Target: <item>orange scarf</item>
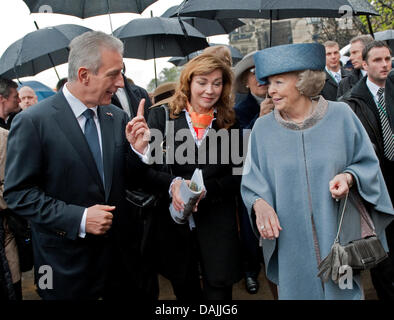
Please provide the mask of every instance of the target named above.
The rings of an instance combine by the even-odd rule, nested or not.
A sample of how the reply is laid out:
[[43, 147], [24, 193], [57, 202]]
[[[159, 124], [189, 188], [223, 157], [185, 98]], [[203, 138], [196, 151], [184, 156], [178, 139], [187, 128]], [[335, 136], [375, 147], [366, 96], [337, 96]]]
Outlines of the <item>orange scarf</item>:
[[187, 102], [187, 110], [190, 116], [194, 130], [195, 130], [197, 137], [198, 140], [201, 140], [203, 137], [206, 129], [211, 123], [214, 117], [214, 111], [213, 109], [209, 111], [209, 112], [205, 114], [201, 114], [194, 111], [193, 107], [191, 106], [189, 102]]

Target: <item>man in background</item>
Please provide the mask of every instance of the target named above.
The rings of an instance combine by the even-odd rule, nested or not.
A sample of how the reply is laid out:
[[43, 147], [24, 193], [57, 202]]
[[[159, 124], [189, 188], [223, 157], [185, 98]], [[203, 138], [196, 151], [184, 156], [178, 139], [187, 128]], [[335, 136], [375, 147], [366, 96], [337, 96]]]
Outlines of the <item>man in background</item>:
[[[387, 103], [386, 96], [393, 93], [386, 91], [386, 81], [392, 68], [391, 61], [391, 51], [384, 41], [371, 41], [363, 50], [362, 58], [363, 56], [362, 68], [367, 72], [367, 76], [360, 80], [351, 90], [349, 98], [345, 100], [359, 118], [366, 130], [371, 140], [380, 163], [381, 168], [392, 202], [394, 202], [394, 139], [392, 121], [388, 115], [393, 115], [393, 105]], [[371, 277], [379, 298], [385, 300], [394, 300], [394, 223], [392, 222], [386, 229], [386, 235], [389, 248], [389, 259], [384, 260], [376, 267], [371, 270]]]
[[325, 41], [324, 45], [326, 53], [326, 66], [325, 70], [326, 76], [326, 81], [324, 86], [320, 94], [327, 100], [333, 101], [337, 101], [337, 96], [338, 86], [340, 82], [344, 77], [348, 75], [349, 71], [348, 71], [343, 68], [341, 68], [339, 46], [337, 42], [333, 41]]
[[145, 99], [144, 112], [144, 116], [147, 120], [149, 112], [149, 108], [152, 104], [149, 95], [145, 89], [136, 85], [129, 79], [125, 75], [125, 65], [123, 65], [122, 75], [124, 83], [124, 88], [119, 88], [112, 98], [111, 103], [124, 110], [129, 116], [131, 118], [136, 117], [138, 108], [141, 99]]
[[12, 120], [16, 113], [17, 113], [21, 110], [19, 105], [20, 101], [19, 96], [17, 90], [18, 85], [14, 81], [4, 78], [0, 78], [0, 127], [9, 130]]
[[374, 40], [371, 35], [362, 35], [355, 37], [350, 40], [350, 60], [353, 66], [353, 70], [348, 73], [341, 81], [338, 87], [337, 97], [338, 99], [345, 98], [344, 94], [350, 95], [350, 91], [356, 83], [364, 77], [367, 73], [363, 68], [363, 63], [362, 52], [366, 45]]
[[27, 86], [23, 86], [18, 90], [19, 97], [21, 101], [19, 105], [22, 109], [23, 110], [24, 110], [38, 102], [38, 98], [35, 92], [31, 87]]

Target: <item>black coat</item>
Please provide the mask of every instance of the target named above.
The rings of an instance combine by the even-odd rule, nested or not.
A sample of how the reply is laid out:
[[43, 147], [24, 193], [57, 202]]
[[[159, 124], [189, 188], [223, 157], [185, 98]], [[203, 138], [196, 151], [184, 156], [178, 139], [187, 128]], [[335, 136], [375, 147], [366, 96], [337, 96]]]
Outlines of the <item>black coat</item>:
[[389, 74], [388, 78], [386, 79], [385, 92], [385, 99], [386, 109], [388, 114], [390, 126], [391, 126], [391, 129], [394, 133], [394, 70], [392, 70]]
[[[125, 112], [112, 105], [97, 107], [101, 130], [105, 182], [104, 186], [86, 140], [76, 118], [62, 92], [55, 95], [44, 100], [32, 108], [27, 109], [16, 116], [9, 134], [7, 155], [4, 197], [9, 207], [16, 213], [29, 219], [31, 223], [36, 281], [42, 276], [38, 273], [42, 265], [49, 265], [53, 271], [53, 289], [39, 290], [41, 297], [48, 299], [94, 299], [102, 295], [108, 286], [115, 287], [114, 281], [126, 281], [119, 274], [125, 273], [125, 256], [131, 255], [131, 244], [136, 241], [134, 228], [125, 199], [125, 183], [140, 180], [137, 176], [140, 161], [130, 150], [130, 146], [125, 137], [125, 127], [129, 117]], [[106, 204], [116, 206], [113, 216], [113, 225], [106, 235], [96, 236], [89, 234], [84, 238], [78, 237], [82, 215], [85, 209], [96, 204]], [[130, 272], [125, 278], [133, 276]]]
[[[173, 149], [176, 155], [177, 149], [185, 146], [185, 141], [189, 142], [188, 146], [193, 150], [191, 160], [183, 164], [176, 162], [170, 165], [172, 173], [160, 172], [153, 168], [149, 169], [146, 180], [150, 186], [166, 196], [161, 211], [157, 213], [157, 226], [156, 239], [159, 271], [168, 278], [182, 281], [185, 277], [188, 266], [193, 260], [192, 235], [188, 224], [179, 225], [173, 221], [168, 210], [169, 202], [168, 192], [171, 181], [178, 176], [189, 180], [196, 168], [202, 169], [207, 195], [199, 204], [197, 213], [193, 214], [196, 226], [196, 234], [201, 255], [200, 262], [210, 284], [214, 286], [229, 286], [241, 279], [240, 250], [236, 217], [236, 196], [239, 192], [241, 176], [231, 174], [234, 166], [231, 162], [230, 149], [226, 154], [230, 156], [230, 164], [220, 164], [221, 154], [220, 142], [215, 150], [219, 164], [205, 164], [197, 159], [197, 149], [186, 120], [185, 113], [181, 112], [178, 118], [170, 121], [174, 126], [174, 132], [185, 129], [186, 134], [181, 141], [175, 141]], [[165, 112], [163, 108], [158, 107], [151, 109], [148, 123], [149, 127], [158, 129], [164, 133]], [[204, 144], [209, 145], [212, 141], [211, 137], [206, 137], [200, 150], [204, 150]], [[210, 132], [215, 132], [218, 128], [215, 121]], [[171, 147], [167, 137], [167, 150]], [[209, 148], [205, 154], [209, 160]], [[169, 125], [169, 135], [171, 135], [171, 125]]]
[[343, 101], [349, 104], [349, 105], [359, 118], [367, 132], [370, 138], [380, 162], [381, 169], [392, 201], [394, 200], [394, 162], [386, 159], [384, 155], [384, 150], [382, 130], [379, 114], [374, 100], [366, 84], [367, 77], [365, 77], [355, 85], [351, 91], [350, 97]]
[[348, 94], [349, 97], [350, 95], [350, 91], [358, 82], [360, 80], [364, 77], [360, 69], [354, 69], [348, 73], [341, 81], [338, 87], [337, 98], [339, 101], [342, 97], [347, 98], [343, 95]]
[[241, 101], [235, 105], [234, 109], [236, 113], [239, 124], [241, 129], [252, 129], [255, 122], [259, 116], [260, 112], [260, 106], [257, 102], [253, 95], [249, 92], [247, 96]]
[[[326, 79], [325, 84], [320, 94], [327, 100], [333, 101], [337, 101], [337, 98], [338, 84], [329, 73], [325, 69]], [[342, 79], [348, 75], [349, 73], [350, 72], [343, 68], [341, 68], [341, 73]]]
[[[124, 88], [129, 103], [130, 109], [130, 117], [132, 118], [137, 115], [138, 106], [141, 99], [145, 98], [144, 112], [144, 118], [148, 120], [149, 108], [152, 104], [149, 96], [146, 90], [134, 84], [129, 83], [129, 82], [123, 74], [124, 84]], [[111, 100], [112, 104], [122, 109], [123, 109], [118, 97], [114, 94]]]

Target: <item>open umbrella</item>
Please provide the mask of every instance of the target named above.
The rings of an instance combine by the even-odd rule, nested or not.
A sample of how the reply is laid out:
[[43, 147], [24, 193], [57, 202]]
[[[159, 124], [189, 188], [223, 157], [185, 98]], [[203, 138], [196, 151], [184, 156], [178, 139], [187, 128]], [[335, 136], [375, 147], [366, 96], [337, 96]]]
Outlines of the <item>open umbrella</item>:
[[[246, 24], [238, 19], [234, 18], [230, 19], [225, 19], [211, 20], [202, 18], [194, 17], [181, 17], [182, 21], [186, 22], [193, 26], [207, 37], [222, 34], [227, 34], [239, 27]], [[178, 10], [179, 10], [179, 6], [173, 6], [166, 10], [160, 17], [170, 17], [177, 14]]]
[[42, 83], [38, 81], [23, 81], [25, 82], [21, 82], [18, 87], [18, 91], [21, 87], [26, 86], [28, 86], [34, 90], [36, 95], [37, 95], [38, 101], [40, 101], [46, 98], [55, 94], [57, 93], [49, 87]]
[[28, 76], [34, 76], [40, 72], [50, 68], [67, 62], [69, 53], [68, 45], [73, 38], [83, 33], [92, 30], [82, 26], [71, 24], [60, 25], [41, 29], [29, 33], [9, 46], [0, 58], [0, 76], [13, 79]]
[[387, 42], [392, 51], [394, 51], [394, 30], [392, 29], [388, 29], [390, 30], [379, 31], [381, 32], [377, 32], [374, 34], [376, 40], [383, 40]]
[[141, 13], [149, 6], [158, 0], [67, 0], [63, 1], [55, 0], [23, 0], [27, 5], [32, 13], [41, 13], [46, 12], [70, 15], [82, 18], [85, 18], [112, 13], [130, 12], [131, 13]]
[[[349, 15], [378, 15], [375, 9], [365, 0], [296, 0], [245, 0], [241, 1], [237, 0], [189, 0], [183, 2], [180, 6], [179, 15], [205, 18], [210, 19], [239, 18], [259, 18], [270, 19], [270, 21], [283, 19], [305, 17], [326, 17], [337, 18]], [[270, 44], [272, 37], [272, 24], [270, 30]]]
[[[203, 52], [203, 50], [199, 50], [190, 54], [185, 57], [173, 57], [167, 61], [177, 66], [182, 66], [188, 62], [190, 60], [199, 55]], [[230, 50], [232, 58], [233, 63], [234, 65], [241, 60], [242, 60], [243, 57], [240, 51], [236, 48], [232, 46], [224, 44], [212, 44], [211, 42], [210, 46], [214, 46], [223, 45], [227, 46]]]
[[[115, 30], [113, 34], [124, 42], [125, 47], [124, 54], [124, 58], [132, 58], [145, 60], [171, 56], [185, 56], [190, 53], [204, 48], [208, 46], [205, 36], [196, 29], [188, 24], [172, 18], [153, 17], [151, 18], [144, 18], [134, 19]], [[156, 72], [155, 66], [155, 79], [157, 79]]]
[[112, 23], [110, 14], [115, 13], [127, 12], [134, 13], [141, 13], [149, 6], [158, 0], [67, 0], [63, 1], [55, 0], [23, 0], [27, 5], [32, 13], [43, 13], [43, 12], [64, 14], [78, 17], [82, 19], [100, 15], [109, 14], [109, 16], [112, 32]]

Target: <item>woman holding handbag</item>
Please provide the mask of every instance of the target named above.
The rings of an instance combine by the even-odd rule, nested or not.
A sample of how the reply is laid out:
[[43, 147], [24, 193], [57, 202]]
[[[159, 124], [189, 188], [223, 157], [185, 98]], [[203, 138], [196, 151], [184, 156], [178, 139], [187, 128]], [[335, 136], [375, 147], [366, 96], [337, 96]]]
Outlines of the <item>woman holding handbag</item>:
[[[158, 271], [170, 280], [178, 300], [228, 300], [232, 298], [232, 285], [241, 279], [240, 252], [236, 216], [236, 198], [240, 185], [240, 176], [233, 173], [236, 166], [232, 161], [232, 152], [239, 154], [240, 141], [231, 98], [231, 91], [233, 76], [230, 67], [218, 57], [208, 54], [202, 54], [185, 64], [174, 95], [168, 105], [170, 119], [165, 144], [167, 155], [167, 166], [171, 170], [161, 171], [159, 164], [154, 164], [149, 167], [146, 174], [146, 183], [147, 187], [167, 196], [156, 216], [156, 224], [157, 228], [155, 233]], [[178, 224], [172, 219], [168, 207], [171, 202], [177, 211], [182, 211], [185, 205], [180, 194], [180, 187], [183, 182], [189, 184], [193, 173], [197, 168], [202, 170], [205, 188], [205, 192], [196, 205], [191, 219], [186, 224]], [[135, 142], [134, 147], [140, 154], [150, 154], [147, 150], [148, 141], [141, 138], [149, 131], [142, 116], [133, 119], [126, 129], [126, 134], [133, 136]], [[150, 110], [148, 124], [152, 137], [154, 131], [164, 132], [166, 117], [164, 108], [158, 107]], [[155, 159], [157, 155], [152, 150], [151, 158]], [[200, 273], [203, 279], [201, 289]]]
[[[387, 250], [384, 229], [393, 218], [394, 212], [373, 147], [361, 123], [346, 104], [328, 101], [318, 95], [324, 84], [325, 51], [323, 46], [315, 43], [277, 46], [260, 51], [255, 55], [256, 75], [259, 80], [269, 80], [268, 94], [272, 97], [275, 108], [273, 112], [257, 120], [251, 134], [241, 187], [242, 196], [250, 215], [254, 230], [262, 238], [264, 259], [268, 278], [278, 285], [279, 299], [363, 299], [363, 294], [359, 275], [353, 275], [351, 289], [341, 289], [333, 280], [324, 284], [318, 276], [318, 266], [329, 253], [336, 236], [339, 202], [335, 201], [345, 197], [351, 187], [356, 188], [365, 202], [371, 206], [374, 213], [372, 217], [378, 236]], [[342, 227], [345, 234], [353, 226], [360, 225], [360, 217], [357, 213], [347, 216], [348, 223]]]

